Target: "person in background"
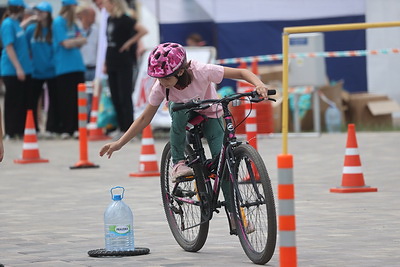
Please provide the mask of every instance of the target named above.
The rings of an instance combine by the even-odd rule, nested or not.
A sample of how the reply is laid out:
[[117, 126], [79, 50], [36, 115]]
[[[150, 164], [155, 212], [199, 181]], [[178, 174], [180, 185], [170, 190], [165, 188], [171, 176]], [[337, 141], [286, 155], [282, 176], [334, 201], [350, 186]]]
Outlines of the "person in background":
[[188, 35], [186, 39], [186, 45], [189, 46], [205, 46], [206, 44], [206, 43], [203, 39], [201, 35], [197, 33], [193, 33], [189, 35]]
[[83, 36], [85, 36], [87, 40], [87, 43], [83, 45], [80, 49], [86, 69], [85, 76], [85, 81], [90, 82], [91, 86], [87, 86], [86, 90], [87, 94], [87, 106], [88, 122], [90, 119], [91, 108], [93, 93], [93, 83], [95, 76], [96, 65], [97, 49], [98, 42], [99, 32], [98, 26], [96, 22], [96, 11], [91, 6], [87, 5], [78, 6], [77, 16], [81, 23]]
[[59, 117], [57, 112], [56, 85], [55, 73], [54, 56], [52, 45], [52, 33], [51, 26], [53, 21], [52, 16], [52, 7], [50, 3], [46, 2], [41, 2], [35, 7], [36, 13], [37, 11], [35, 22], [30, 24], [26, 29], [26, 33], [29, 44], [33, 62], [32, 85], [32, 89], [28, 104], [28, 108], [33, 110], [36, 126], [38, 130], [38, 116], [37, 112], [39, 99], [43, 96], [43, 87], [46, 83], [49, 99], [49, 103], [47, 113], [46, 127], [44, 137], [47, 138], [53, 138], [60, 132]]
[[104, 68], [105, 56], [107, 48], [107, 38], [106, 34], [107, 22], [109, 14], [108, 13], [103, 4], [103, 0], [93, 0], [93, 2], [98, 10], [99, 16], [97, 17], [99, 25], [98, 45], [97, 47], [96, 64], [95, 77], [98, 81], [102, 79], [104, 75]]
[[136, 58], [137, 44], [141, 37], [147, 34], [147, 30], [137, 22], [136, 18], [127, 15], [129, 10], [125, 0], [104, 0], [103, 4], [109, 14], [107, 25], [107, 47], [105, 63], [105, 70], [108, 75], [108, 79], [111, 96], [117, 115], [117, 119], [119, 128], [119, 132], [115, 136], [121, 135], [128, 130], [133, 121], [134, 114], [132, 99], [133, 87], [133, 71], [137, 60]]
[[21, 25], [22, 28], [26, 29], [27, 25], [28, 26], [36, 20], [36, 13], [35, 9], [30, 6], [32, 5], [27, 5], [24, 10], [24, 14], [22, 18]]
[[2, 117], [1, 108], [0, 111], [0, 162], [2, 162], [4, 155], [4, 150], [3, 139], [2, 122]]
[[59, 14], [54, 20], [52, 26], [54, 54], [57, 89], [57, 108], [61, 123], [61, 139], [67, 139], [73, 136], [78, 131], [78, 112], [77, 97], [78, 99], [77, 88], [79, 83], [84, 83], [84, 77], [85, 67], [80, 49], [86, 42], [86, 38], [83, 37], [76, 23], [76, 12], [77, 0], [62, 0], [62, 7]]
[[25, 121], [27, 110], [27, 94], [31, 89], [31, 84], [32, 62], [29, 53], [28, 44], [24, 30], [21, 28], [20, 23], [24, 14], [25, 4], [22, 0], [9, 0], [7, 10], [4, 15], [0, 30], [3, 47], [1, 59], [1, 73], [6, 89], [4, 104], [4, 121], [6, 138], [15, 139], [22, 138], [24, 133]]
[[93, 81], [95, 76], [97, 49], [98, 38], [99, 32], [97, 23], [95, 21], [96, 17], [96, 13], [94, 9], [90, 6], [78, 6], [77, 17], [81, 21], [82, 29], [82, 34], [87, 38], [87, 43], [80, 48], [86, 68], [85, 77], [85, 81]]

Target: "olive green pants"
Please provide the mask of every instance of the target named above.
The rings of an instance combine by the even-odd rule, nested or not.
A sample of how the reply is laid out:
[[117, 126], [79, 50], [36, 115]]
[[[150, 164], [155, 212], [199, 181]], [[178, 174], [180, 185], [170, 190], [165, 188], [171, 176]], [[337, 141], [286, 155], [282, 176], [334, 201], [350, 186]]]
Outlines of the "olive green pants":
[[[189, 120], [195, 116], [196, 116], [196, 112], [187, 112], [187, 110], [182, 110], [173, 112], [172, 109], [174, 103], [170, 101], [169, 104], [169, 110], [172, 121], [170, 131], [170, 140], [171, 148], [172, 160], [174, 164], [180, 161], [185, 159], [184, 150], [185, 152], [185, 146], [186, 132], [185, 128]], [[213, 159], [219, 154], [222, 145], [224, 133], [223, 122], [221, 118], [208, 118], [203, 125], [203, 132], [208, 144]], [[223, 180], [221, 186], [227, 205], [228, 210], [231, 211], [230, 204], [230, 194], [229, 181]]]

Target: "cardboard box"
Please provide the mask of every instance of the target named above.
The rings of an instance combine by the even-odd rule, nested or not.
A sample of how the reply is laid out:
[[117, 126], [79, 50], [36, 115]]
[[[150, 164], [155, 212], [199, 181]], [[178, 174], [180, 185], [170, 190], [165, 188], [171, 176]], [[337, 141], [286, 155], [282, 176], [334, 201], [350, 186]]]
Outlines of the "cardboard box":
[[282, 64], [275, 64], [271, 65], [259, 65], [258, 70], [260, 77], [260, 78], [264, 83], [269, 84], [278, 82], [281, 83], [282, 81], [283, 68]]
[[353, 123], [362, 127], [393, 127], [392, 113], [400, 110], [400, 105], [393, 100], [389, 99], [386, 95], [366, 93], [354, 93], [349, 95], [347, 115], [348, 121], [349, 123]]

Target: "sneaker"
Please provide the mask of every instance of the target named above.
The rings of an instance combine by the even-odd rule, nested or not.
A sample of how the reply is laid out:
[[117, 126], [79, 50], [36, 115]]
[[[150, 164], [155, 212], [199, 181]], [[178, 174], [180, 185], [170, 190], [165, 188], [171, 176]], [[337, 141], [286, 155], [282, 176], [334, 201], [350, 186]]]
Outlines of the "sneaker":
[[60, 137], [62, 140], [66, 140], [71, 138], [70, 134], [66, 133], [62, 133], [60, 136]]
[[193, 169], [189, 167], [186, 165], [184, 160], [182, 160], [173, 166], [171, 173], [171, 179], [174, 184], [179, 176], [180, 177], [195, 175], [194, 174]]
[[41, 135], [42, 138], [48, 140], [56, 139], [57, 135], [56, 133], [47, 131], [42, 134]]
[[5, 135], [3, 138], [4, 141], [18, 141], [23, 140], [23, 136], [20, 136], [16, 134], [14, 135]]

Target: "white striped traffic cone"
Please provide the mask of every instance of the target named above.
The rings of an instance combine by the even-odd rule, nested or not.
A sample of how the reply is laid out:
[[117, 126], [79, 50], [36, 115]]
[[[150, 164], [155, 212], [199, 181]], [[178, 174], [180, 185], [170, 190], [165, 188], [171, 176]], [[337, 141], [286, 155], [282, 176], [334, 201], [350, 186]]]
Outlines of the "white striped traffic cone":
[[378, 188], [373, 188], [365, 185], [364, 178], [361, 166], [361, 162], [360, 157], [358, 150], [358, 146], [355, 133], [355, 124], [348, 124], [348, 132], [346, 148], [344, 165], [342, 177], [342, 186], [335, 188], [331, 188], [329, 192], [340, 193], [345, 193], [368, 192], [376, 192]]
[[252, 146], [257, 150], [257, 111], [250, 101], [247, 101], [245, 105], [245, 116], [249, 115], [248, 116], [245, 122], [245, 126], [247, 138], [248, 143]]
[[24, 164], [29, 163], [42, 163], [49, 162], [49, 160], [40, 158], [39, 148], [38, 146], [36, 133], [36, 129], [34, 121], [33, 114], [32, 110], [28, 110], [27, 113], [25, 128], [24, 133], [24, 137], [22, 157], [23, 158], [14, 160], [14, 163]]
[[139, 171], [134, 173], [129, 174], [129, 176], [134, 177], [140, 177], [159, 176], [160, 174], [158, 167], [154, 143], [151, 126], [149, 125], [144, 128], [142, 136], [142, 147], [141, 151], [139, 167]]

